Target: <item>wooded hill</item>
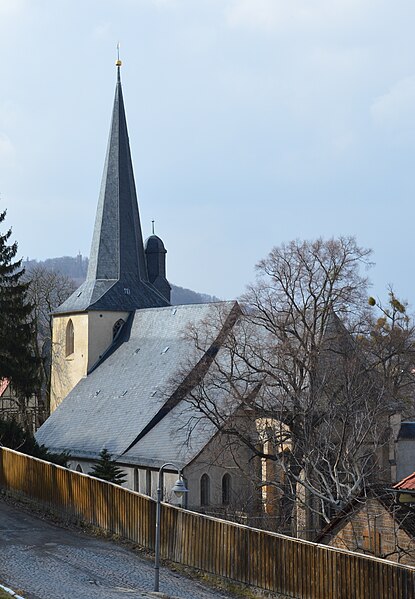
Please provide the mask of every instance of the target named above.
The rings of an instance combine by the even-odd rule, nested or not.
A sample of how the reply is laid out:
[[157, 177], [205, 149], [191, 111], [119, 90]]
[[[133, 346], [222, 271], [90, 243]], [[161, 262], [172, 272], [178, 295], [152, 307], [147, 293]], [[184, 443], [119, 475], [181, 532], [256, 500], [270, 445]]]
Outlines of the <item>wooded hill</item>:
[[[75, 257], [66, 256], [53, 258], [49, 258], [43, 261], [26, 259], [23, 264], [28, 272], [36, 266], [42, 266], [52, 271], [60, 273], [74, 280], [76, 288], [85, 280], [88, 268], [88, 258], [79, 254]], [[201, 293], [169, 283], [172, 285], [171, 301], [172, 305], [204, 303], [219, 301], [219, 298], [205, 293]]]

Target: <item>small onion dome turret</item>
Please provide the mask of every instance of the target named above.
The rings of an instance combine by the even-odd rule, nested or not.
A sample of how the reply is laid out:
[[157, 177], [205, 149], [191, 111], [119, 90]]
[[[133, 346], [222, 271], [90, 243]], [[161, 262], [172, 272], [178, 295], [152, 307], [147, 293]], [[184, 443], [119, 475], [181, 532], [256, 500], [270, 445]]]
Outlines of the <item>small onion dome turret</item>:
[[163, 241], [156, 235], [152, 235], [146, 240], [145, 245], [145, 250], [147, 254], [152, 253], [166, 253], [166, 250]]
[[149, 281], [162, 295], [169, 303], [170, 301], [171, 288], [166, 278], [166, 250], [163, 241], [157, 236], [153, 234], [146, 240], [145, 247], [145, 251]]

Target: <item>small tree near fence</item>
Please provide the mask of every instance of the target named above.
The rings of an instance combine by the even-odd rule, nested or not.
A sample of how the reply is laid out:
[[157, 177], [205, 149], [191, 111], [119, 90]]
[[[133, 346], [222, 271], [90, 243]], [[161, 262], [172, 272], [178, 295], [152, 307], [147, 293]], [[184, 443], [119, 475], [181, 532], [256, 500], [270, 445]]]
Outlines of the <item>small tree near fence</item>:
[[99, 478], [106, 481], [121, 485], [126, 481], [125, 474], [122, 469], [117, 466], [115, 460], [113, 460], [111, 455], [105, 447], [100, 453], [100, 457], [99, 461], [95, 464], [89, 474], [94, 477]]

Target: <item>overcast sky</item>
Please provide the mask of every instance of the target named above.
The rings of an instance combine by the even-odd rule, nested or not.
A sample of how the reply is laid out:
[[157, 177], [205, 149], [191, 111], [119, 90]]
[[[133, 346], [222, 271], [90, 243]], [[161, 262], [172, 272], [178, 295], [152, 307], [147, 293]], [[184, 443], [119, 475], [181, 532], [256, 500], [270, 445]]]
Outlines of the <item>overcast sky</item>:
[[123, 87], [144, 236], [150, 235], [152, 218], [168, 250], [168, 277], [173, 283], [226, 298], [237, 297], [254, 277], [254, 264], [282, 241], [354, 234], [361, 245], [374, 249], [373, 295], [384, 296], [387, 285], [392, 283], [398, 295], [414, 304], [415, 128], [415, 2], [408, 0], [97, 0], [0, 0], [0, 43], [2, 62], [0, 105], [0, 207], [8, 208], [8, 220], [22, 256], [38, 259], [89, 252], [109, 128], [115, 83], [116, 42], [120, 39]]

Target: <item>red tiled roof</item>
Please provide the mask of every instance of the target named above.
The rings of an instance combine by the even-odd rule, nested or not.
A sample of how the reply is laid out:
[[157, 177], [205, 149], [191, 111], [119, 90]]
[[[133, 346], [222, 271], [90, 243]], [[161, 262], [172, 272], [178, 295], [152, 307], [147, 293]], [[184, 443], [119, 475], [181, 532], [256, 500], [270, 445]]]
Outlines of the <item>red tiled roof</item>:
[[415, 490], [415, 472], [414, 472], [393, 486], [394, 489], [404, 490]]
[[2, 379], [0, 379], [0, 397], [1, 397], [7, 388], [9, 384], [9, 380], [6, 378]]

